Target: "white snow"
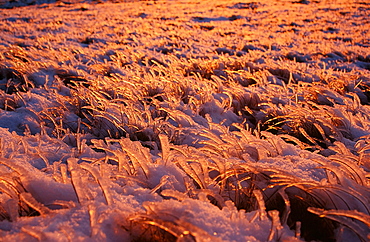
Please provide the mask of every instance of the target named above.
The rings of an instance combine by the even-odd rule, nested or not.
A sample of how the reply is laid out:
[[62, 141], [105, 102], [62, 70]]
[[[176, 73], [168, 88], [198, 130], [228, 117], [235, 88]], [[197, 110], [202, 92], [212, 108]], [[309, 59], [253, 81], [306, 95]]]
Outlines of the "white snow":
[[[370, 208], [368, 142], [370, 135], [370, 37], [370, 4], [365, 1], [209, 1], [37, 1], [0, 1], [0, 241], [293, 241], [310, 240], [365, 241], [370, 235], [369, 223], [345, 219], [343, 214], [327, 216], [327, 223], [307, 211], [308, 206], [370, 217]], [[302, 231], [296, 227], [302, 221]]]

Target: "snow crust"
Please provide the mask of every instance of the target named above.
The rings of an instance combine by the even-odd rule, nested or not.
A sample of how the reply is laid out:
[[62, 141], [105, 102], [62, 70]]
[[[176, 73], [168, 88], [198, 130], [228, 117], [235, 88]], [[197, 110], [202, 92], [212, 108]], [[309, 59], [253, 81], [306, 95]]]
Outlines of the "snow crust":
[[[3, 241], [291, 241], [315, 240], [362, 241], [369, 239], [369, 223], [360, 219], [370, 217], [369, 171], [370, 38], [370, 5], [366, 2], [326, 1], [149, 1], [85, 2], [32, 0], [28, 1], [0, 1], [0, 236]], [[330, 212], [317, 215], [307, 212], [307, 207], [317, 207]], [[320, 216], [326, 218], [324, 232], [315, 227]]]

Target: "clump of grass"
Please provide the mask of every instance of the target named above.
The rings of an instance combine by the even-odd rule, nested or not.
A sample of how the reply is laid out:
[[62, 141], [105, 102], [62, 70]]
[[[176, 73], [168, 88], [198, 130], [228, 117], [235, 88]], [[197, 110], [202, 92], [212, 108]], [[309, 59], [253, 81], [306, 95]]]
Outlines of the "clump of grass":
[[3, 173], [0, 178], [0, 189], [3, 201], [6, 201], [0, 205], [0, 216], [1, 220], [16, 221], [19, 217], [28, 216], [38, 216], [41, 214], [46, 214], [50, 212], [44, 205], [36, 201], [34, 197], [29, 193], [27, 191], [24, 186], [20, 177], [27, 174], [26, 170], [22, 167], [16, 164], [12, 164], [11, 160], [1, 158], [0, 164], [9, 168], [14, 172]]
[[134, 241], [176, 241], [180, 240], [193, 241], [198, 241], [198, 238], [202, 240], [210, 240], [221, 241], [221, 240], [209, 234], [204, 230], [180, 217], [179, 216], [181, 215], [175, 214], [175, 211], [165, 211], [160, 208], [156, 208], [152, 206], [145, 206], [147, 211], [146, 213], [134, 214], [127, 219], [131, 221], [131, 225], [129, 229], [131, 233], [134, 237]]
[[[369, 239], [370, 233], [368, 233], [366, 229], [364, 229], [366, 225], [368, 228], [370, 225], [368, 221], [369, 221], [369, 215], [359, 212], [355, 210], [354, 211], [342, 210], [326, 210], [315, 208], [311, 208], [311, 207], [307, 209], [310, 212], [320, 216], [321, 217], [325, 217], [337, 222], [346, 227], [350, 229], [359, 237], [361, 241], [366, 241]], [[360, 225], [352, 220], [350, 219], [355, 219], [358, 221], [362, 222], [365, 226]]]
[[18, 95], [14, 94], [10, 95], [5, 93], [6, 92], [2, 92], [1, 94], [0, 92], [0, 109], [2, 109], [6, 111], [14, 111], [22, 105], [21, 102], [22, 101]]
[[[326, 149], [337, 140], [341, 140], [342, 134], [339, 129], [332, 125], [330, 120], [322, 118], [328, 116], [328, 114], [324, 108], [316, 109], [295, 107], [291, 107], [290, 112], [286, 112], [285, 108], [277, 111], [284, 115], [274, 114], [269, 116], [272, 118], [267, 119], [263, 124], [262, 128], [275, 134], [287, 134], [296, 138], [301, 142], [308, 144], [311, 148], [316, 147], [313, 149]], [[293, 143], [298, 143], [292, 140]], [[296, 109], [296, 112], [292, 111]]]
[[4, 91], [4, 92], [8, 94], [12, 94], [18, 92], [18, 91], [22, 92], [26, 92], [30, 86], [30, 84], [25, 76], [25, 75], [14, 69], [1, 65], [0, 68], [0, 89]]
[[[316, 217], [309, 212], [317, 210], [308, 208], [313, 207], [319, 209], [333, 209], [338, 210], [343, 209], [354, 210], [360, 210], [367, 214], [369, 210], [365, 197], [362, 196], [349, 187], [353, 186], [355, 181], [349, 182], [353, 185], [346, 186], [343, 181], [337, 185], [337, 181], [330, 181], [335, 184], [329, 185], [323, 185], [316, 182], [300, 181], [295, 177], [291, 175], [285, 175], [282, 173], [276, 173], [271, 175], [272, 178], [269, 187], [274, 188], [272, 191], [266, 190], [268, 197], [266, 201], [266, 207], [269, 209], [278, 209], [281, 213], [281, 217], [293, 230], [299, 221], [301, 225], [301, 236], [308, 240], [316, 239], [325, 240], [330, 240], [334, 241], [336, 238], [335, 230], [341, 223], [334, 222], [329, 219], [322, 218], [325, 216]], [[287, 206], [287, 202], [289, 202], [289, 215], [284, 219], [284, 212], [283, 208]], [[340, 179], [345, 179], [339, 170], [333, 170]], [[357, 203], [347, 203], [351, 199], [357, 200]]]

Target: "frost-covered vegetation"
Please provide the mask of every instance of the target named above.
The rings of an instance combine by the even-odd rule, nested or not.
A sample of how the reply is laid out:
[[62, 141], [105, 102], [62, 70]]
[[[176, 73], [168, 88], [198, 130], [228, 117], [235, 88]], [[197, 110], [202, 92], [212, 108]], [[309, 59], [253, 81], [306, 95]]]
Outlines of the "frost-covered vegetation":
[[369, 241], [370, 225], [370, 4], [365, 1], [294, 1], [290, 0], [252, 1], [180, 1], [71, 2], [3, 1], [0, 10], [0, 237], [5, 241], [300, 241]]

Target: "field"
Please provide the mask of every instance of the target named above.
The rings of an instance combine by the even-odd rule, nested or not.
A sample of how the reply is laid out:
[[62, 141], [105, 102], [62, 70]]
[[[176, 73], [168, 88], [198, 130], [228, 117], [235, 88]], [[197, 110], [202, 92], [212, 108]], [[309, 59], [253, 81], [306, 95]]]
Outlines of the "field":
[[327, 0], [215, 1], [208, 0], [108, 1], [0, 1], [0, 241], [323, 241], [370, 241], [370, 2], [366, 0]]

